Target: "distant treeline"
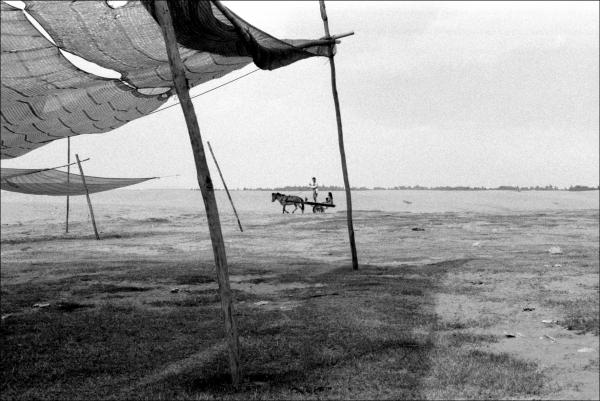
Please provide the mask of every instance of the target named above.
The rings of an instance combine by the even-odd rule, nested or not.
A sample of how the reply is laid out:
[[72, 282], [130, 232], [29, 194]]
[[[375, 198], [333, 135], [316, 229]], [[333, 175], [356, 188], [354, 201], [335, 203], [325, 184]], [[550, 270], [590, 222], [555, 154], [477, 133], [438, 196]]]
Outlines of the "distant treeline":
[[[283, 192], [288, 191], [286, 192], [297, 191], [310, 191], [310, 187], [309, 189], [308, 186], [283, 186], [285, 187], [262, 188], [248, 188], [244, 187], [243, 190], [271, 191]], [[319, 185], [319, 191], [344, 191], [344, 187], [331, 185]], [[370, 190], [370, 188], [364, 187], [351, 187], [352, 190]]]
[[[379, 190], [426, 190], [449, 191], [491, 191], [495, 190], [526, 191], [586, 191], [599, 190], [600, 186], [596, 187], [592, 187], [581, 185], [577, 185], [566, 188], [561, 188], [552, 185], [542, 186], [526, 186], [522, 187], [516, 186], [501, 186], [489, 188], [485, 187], [457, 186], [442, 186], [430, 187], [415, 185], [416, 186], [372, 187], [374, 188], [362, 187], [350, 187], [354, 191]], [[309, 187], [296, 185], [294, 186], [249, 188], [245, 187], [241, 189], [245, 191], [258, 191], [289, 192], [310, 191]], [[332, 185], [323, 185], [318, 187], [320, 191], [344, 191], [344, 187]], [[235, 190], [241, 190], [238, 188]]]
[[567, 190], [572, 191], [585, 191], [596, 190], [600, 190], [600, 186], [594, 188], [594, 187], [583, 186], [581, 185], [575, 185], [577, 186], [572, 186], [567, 189]]

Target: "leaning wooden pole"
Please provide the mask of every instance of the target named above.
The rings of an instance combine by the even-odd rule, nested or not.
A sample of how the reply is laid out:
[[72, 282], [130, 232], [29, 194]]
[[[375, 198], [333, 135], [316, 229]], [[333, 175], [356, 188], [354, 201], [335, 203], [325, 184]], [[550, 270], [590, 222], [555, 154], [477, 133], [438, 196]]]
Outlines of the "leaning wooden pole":
[[[70, 188], [70, 137], [67, 137], [68, 142], [67, 143], [67, 151], [68, 149], [67, 156], [67, 185], [68, 191]], [[69, 214], [70, 204], [69, 206], [70, 198], [68, 194], [67, 193], [66, 202], [66, 219], [65, 232], [68, 233], [69, 229]]]
[[168, 4], [165, 0], [154, 1], [155, 12], [163, 33], [176, 91], [179, 98], [187, 126], [195, 161], [198, 181], [203, 198], [212, 243], [224, 321], [229, 353], [229, 360], [233, 386], [237, 388], [240, 382], [240, 366], [239, 343], [231, 290], [230, 286], [225, 248], [213, 185], [204, 150], [200, 130], [193, 105], [189, 93], [189, 88], [180, 56]]
[[[334, 59], [334, 54], [333, 50], [334, 44], [330, 44], [329, 58], [330, 64], [332, 89], [336, 115], [338, 134], [338, 139], [343, 175], [345, 190], [347, 209], [347, 221], [350, 245], [352, 257], [352, 266], [354, 270], [358, 270], [358, 263], [353, 224], [352, 213], [351, 190], [348, 176], [344, 144], [342, 125], [341, 114], [337, 89], [336, 78], [336, 73]], [[326, 39], [331, 39], [324, 0], [319, 0], [320, 6], [321, 16], [323, 20]]]
[[75, 154], [78, 166], [80, 171], [82, 182], [84, 186], [86, 192], [86, 196], [89, 209], [93, 227], [96, 239], [100, 240], [96, 225], [95, 218], [93, 210], [88, 188], [86, 182], [85, 177], [78, 154]]
[[214, 162], [217, 168], [220, 177], [227, 195], [231, 204], [234, 213], [237, 220], [237, 222], [241, 232], [243, 232], [243, 229], [238, 215], [231, 197], [226, 184], [223, 176], [217, 161], [212, 149], [210, 142], [207, 141], [208, 147]]

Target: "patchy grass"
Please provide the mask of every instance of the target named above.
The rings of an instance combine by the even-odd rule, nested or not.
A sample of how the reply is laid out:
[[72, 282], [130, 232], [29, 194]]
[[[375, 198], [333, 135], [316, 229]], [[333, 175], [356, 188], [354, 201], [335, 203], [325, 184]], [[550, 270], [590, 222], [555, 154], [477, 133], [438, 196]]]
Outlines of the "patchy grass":
[[557, 301], [556, 302], [563, 312], [563, 318], [559, 320], [559, 324], [569, 330], [574, 330], [580, 334], [591, 333], [598, 336], [600, 331], [599, 310], [600, 307], [599, 302], [598, 293], [596, 292], [595, 296], [587, 298], [581, 298], [573, 300]]
[[100, 293], [109, 293], [107, 294], [126, 292], [144, 292], [153, 289], [153, 287], [148, 287], [133, 285], [118, 285], [110, 283], [99, 283], [90, 285], [84, 288], [77, 289], [71, 292], [75, 295], [87, 296]]
[[442, 335], [445, 336], [439, 340], [442, 341], [447, 342], [447, 346], [458, 346], [470, 344], [474, 344], [491, 343], [496, 342], [500, 339], [498, 336], [487, 334], [477, 334], [466, 332], [453, 331]]
[[141, 377], [163, 363], [177, 360], [208, 346], [222, 337], [219, 315], [212, 310], [191, 310], [184, 308], [175, 312], [168, 310], [161, 312], [144, 310], [132, 307], [122, 307], [106, 304], [94, 309], [83, 310], [75, 314], [52, 310], [41, 310], [36, 313], [19, 315], [3, 322], [0, 330], [2, 355], [0, 360], [3, 398], [37, 399], [94, 398], [105, 397], [116, 392], [130, 381]]
[[[153, 383], [132, 390], [127, 396], [193, 399], [207, 396], [228, 399], [281, 399], [328, 398], [355, 399], [370, 398], [419, 399], [433, 397], [498, 398], [509, 395], [539, 395], [543, 387], [543, 377], [534, 363], [526, 363], [505, 354], [498, 355], [471, 350], [471, 345], [497, 341], [495, 336], [465, 333], [438, 331], [437, 318], [429, 302], [406, 303], [404, 298], [393, 295], [402, 292], [402, 287], [414, 283], [382, 278], [374, 288], [366, 289], [361, 279], [373, 271], [358, 272], [338, 271], [318, 278], [346, 296], [321, 297], [307, 301], [300, 307], [289, 311], [265, 310], [241, 306], [240, 333], [242, 339], [245, 379], [241, 389], [236, 391], [230, 387], [225, 352], [221, 353], [201, 365], [170, 373]], [[355, 295], [358, 289], [363, 289], [363, 295]], [[437, 368], [447, 362], [448, 369]]]
[[68, 293], [71, 283], [67, 280], [58, 280], [60, 281], [36, 282], [32, 282], [24, 284], [14, 285], [3, 285], [1, 293], [0, 302], [2, 313], [13, 313], [26, 308], [31, 308], [35, 303], [46, 302], [50, 299], [55, 299], [60, 298], [63, 294]]
[[80, 309], [87, 308], [91, 308], [95, 306], [93, 305], [87, 304], [83, 304], [76, 302], [65, 301], [61, 301], [56, 304], [52, 306], [58, 310], [61, 311], [67, 312], [71, 312]]
[[[220, 303], [220, 298], [216, 289], [214, 290], [197, 290], [187, 291], [173, 296], [168, 299], [163, 299], [145, 302], [146, 304], [156, 307], [187, 307], [210, 306], [214, 306]], [[248, 293], [236, 290], [231, 291], [236, 302], [247, 302], [256, 300], [257, 297]]]
[[[50, 308], [16, 316], [2, 323], [1, 391], [5, 397], [19, 399], [125, 398], [148, 399], [192, 399], [212, 397], [230, 399], [380, 398], [411, 399], [434, 398], [500, 398], [508, 396], [537, 396], [543, 392], [543, 378], [536, 366], [504, 354], [498, 355], [472, 349], [480, 344], [497, 341], [497, 337], [468, 332], [479, 325], [477, 321], [442, 321], [435, 313], [433, 295], [440, 290], [440, 280], [449, 268], [457, 268], [453, 260], [447, 266], [442, 263], [425, 267], [426, 274], [419, 276], [420, 267], [405, 267], [406, 280], [393, 268], [369, 266], [357, 272], [340, 269], [312, 277], [308, 281], [323, 283], [323, 288], [307, 288], [285, 292], [286, 300], [301, 301], [300, 306], [287, 310], [261, 308], [247, 302], [238, 303], [237, 309], [245, 380], [238, 391], [230, 387], [226, 350], [214, 346], [222, 342], [222, 324], [216, 291], [169, 294], [167, 298], [147, 301], [148, 309], [143, 306], [122, 306], [99, 299], [95, 308], [82, 307], [76, 298], [95, 294], [146, 291], [152, 287], [89, 283], [87, 288], [78, 288], [71, 293], [73, 299], [62, 308]], [[6, 297], [22, 296], [32, 283], [12, 286]], [[215, 348], [213, 352], [192, 363], [184, 362], [200, 351]], [[254, 296], [236, 290], [237, 301], [254, 301]], [[202, 280], [200, 275], [175, 278], [186, 283]], [[289, 274], [283, 274], [282, 280], [273, 276], [274, 283], [287, 281]], [[68, 291], [66, 287], [54, 282], [60, 291]], [[399, 277], [385, 277], [393, 272]]]
[[541, 394], [544, 386], [544, 377], [533, 362], [521, 361], [507, 354], [496, 354], [475, 350], [460, 353], [460, 357], [447, 349], [437, 359], [438, 363], [433, 367], [433, 373], [430, 379], [434, 381], [432, 394], [433, 398], [450, 399], [462, 398], [473, 399], [494, 399], [527, 395], [531, 396]]
[[[151, 249], [185, 240], [191, 251], [175, 255], [150, 255], [113, 252], [121, 245], [105, 240], [106, 251], [89, 250], [94, 241], [66, 243], [79, 253], [49, 249], [59, 241], [42, 239], [27, 244], [40, 252], [13, 252], [18, 243], [7, 243], [8, 269], [3, 259], [1, 310], [14, 314], [0, 324], [0, 389], [3, 399], [458, 399], [548, 398], [555, 387], [553, 375], [565, 373], [553, 366], [544, 371], [517, 353], [503, 353], [502, 326], [516, 310], [519, 314], [523, 306], [547, 306], [552, 316], [564, 316], [563, 324], [578, 331], [598, 333], [597, 300], [585, 297], [592, 287], [558, 287], [552, 280], [597, 272], [597, 242], [581, 245], [578, 236], [563, 244], [567, 229], [580, 237], [580, 228], [560, 223], [561, 233], [542, 240], [538, 224], [524, 225], [529, 216], [416, 215], [398, 217], [392, 227], [389, 217], [376, 219], [377, 228], [358, 237], [362, 260], [372, 262], [356, 272], [329, 261], [347, 257], [330, 227], [345, 232], [342, 217], [328, 221], [327, 232], [318, 231], [291, 218], [280, 224], [249, 224], [242, 241], [235, 241], [230, 273], [238, 276], [235, 293], [244, 380], [238, 390], [231, 387], [218, 298], [208, 239], [189, 238], [191, 227], [178, 234], [175, 227], [160, 233], [147, 229], [153, 221], [140, 220], [136, 230], [153, 234], [112, 236], [132, 244], [140, 238], [153, 243]], [[545, 248], [559, 240], [566, 253], [559, 258], [548, 256]], [[356, 221], [369, 229], [378, 215], [373, 213]], [[313, 244], [305, 248], [289, 236], [292, 223], [294, 236]], [[51, 307], [39, 309], [30, 307], [37, 302], [49, 302]], [[281, 249], [267, 263], [264, 256], [273, 249]], [[597, 358], [581, 368], [597, 370]], [[427, 228], [417, 236], [408, 229], [418, 226]], [[255, 305], [256, 300], [269, 301], [264, 306]], [[473, 248], [472, 243], [481, 240], [482, 246]], [[590, 226], [597, 231], [597, 217]], [[306, 249], [316, 250], [308, 259]], [[471, 224], [483, 218], [487, 224]], [[441, 261], [423, 265], [427, 259]]]
[[191, 285], [198, 284], [215, 283], [215, 275], [193, 273], [191, 274], [181, 274], [175, 277], [175, 283], [181, 285]]
[[176, 299], [166, 299], [148, 302], [146, 304], [157, 307], [195, 307], [199, 306], [216, 304], [220, 301], [218, 296], [216, 293], [212, 295], [198, 296], [193, 296]]

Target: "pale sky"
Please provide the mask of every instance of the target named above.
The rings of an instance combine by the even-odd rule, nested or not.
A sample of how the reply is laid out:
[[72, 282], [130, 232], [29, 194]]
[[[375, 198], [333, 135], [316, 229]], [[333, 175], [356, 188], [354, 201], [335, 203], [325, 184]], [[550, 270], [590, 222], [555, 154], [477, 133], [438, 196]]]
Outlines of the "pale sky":
[[[443, 185], [497, 186], [502, 185], [599, 185], [599, 2], [495, 2], [327, 2], [327, 7], [332, 34], [353, 30], [356, 35], [343, 39], [335, 57], [350, 179], [352, 186]], [[204, 141], [210, 141], [230, 188], [307, 184], [313, 175], [322, 184], [343, 185], [327, 58], [311, 58], [274, 71], [261, 71], [194, 100]], [[138, 185], [132, 188], [197, 187], [193, 157], [180, 106], [136, 120], [110, 133], [71, 138], [72, 151], [92, 159], [84, 164], [86, 175], [131, 177], [179, 175]], [[238, 15], [267, 32], [281, 38], [318, 38], [324, 35], [317, 1], [303, 2], [225, 2]], [[16, 159], [2, 161], [2, 167], [48, 167], [66, 163], [66, 140], [59, 140]], [[253, 65], [191, 90], [192, 96], [257, 68]], [[216, 187], [222, 187], [209, 155], [209, 162]]]

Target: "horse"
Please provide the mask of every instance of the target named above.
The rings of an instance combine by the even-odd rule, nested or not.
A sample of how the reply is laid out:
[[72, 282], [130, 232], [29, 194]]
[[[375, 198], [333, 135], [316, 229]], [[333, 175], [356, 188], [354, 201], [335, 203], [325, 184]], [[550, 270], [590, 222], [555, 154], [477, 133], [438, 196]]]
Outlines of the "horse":
[[290, 205], [294, 204], [295, 208], [292, 213], [295, 213], [299, 206], [304, 214], [304, 202], [301, 197], [297, 196], [282, 194], [278, 192], [276, 193], [272, 193], [272, 203], [276, 200], [282, 205], [283, 205], [283, 209], [282, 213], [290, 213], [286, 209], [286, 205]]

